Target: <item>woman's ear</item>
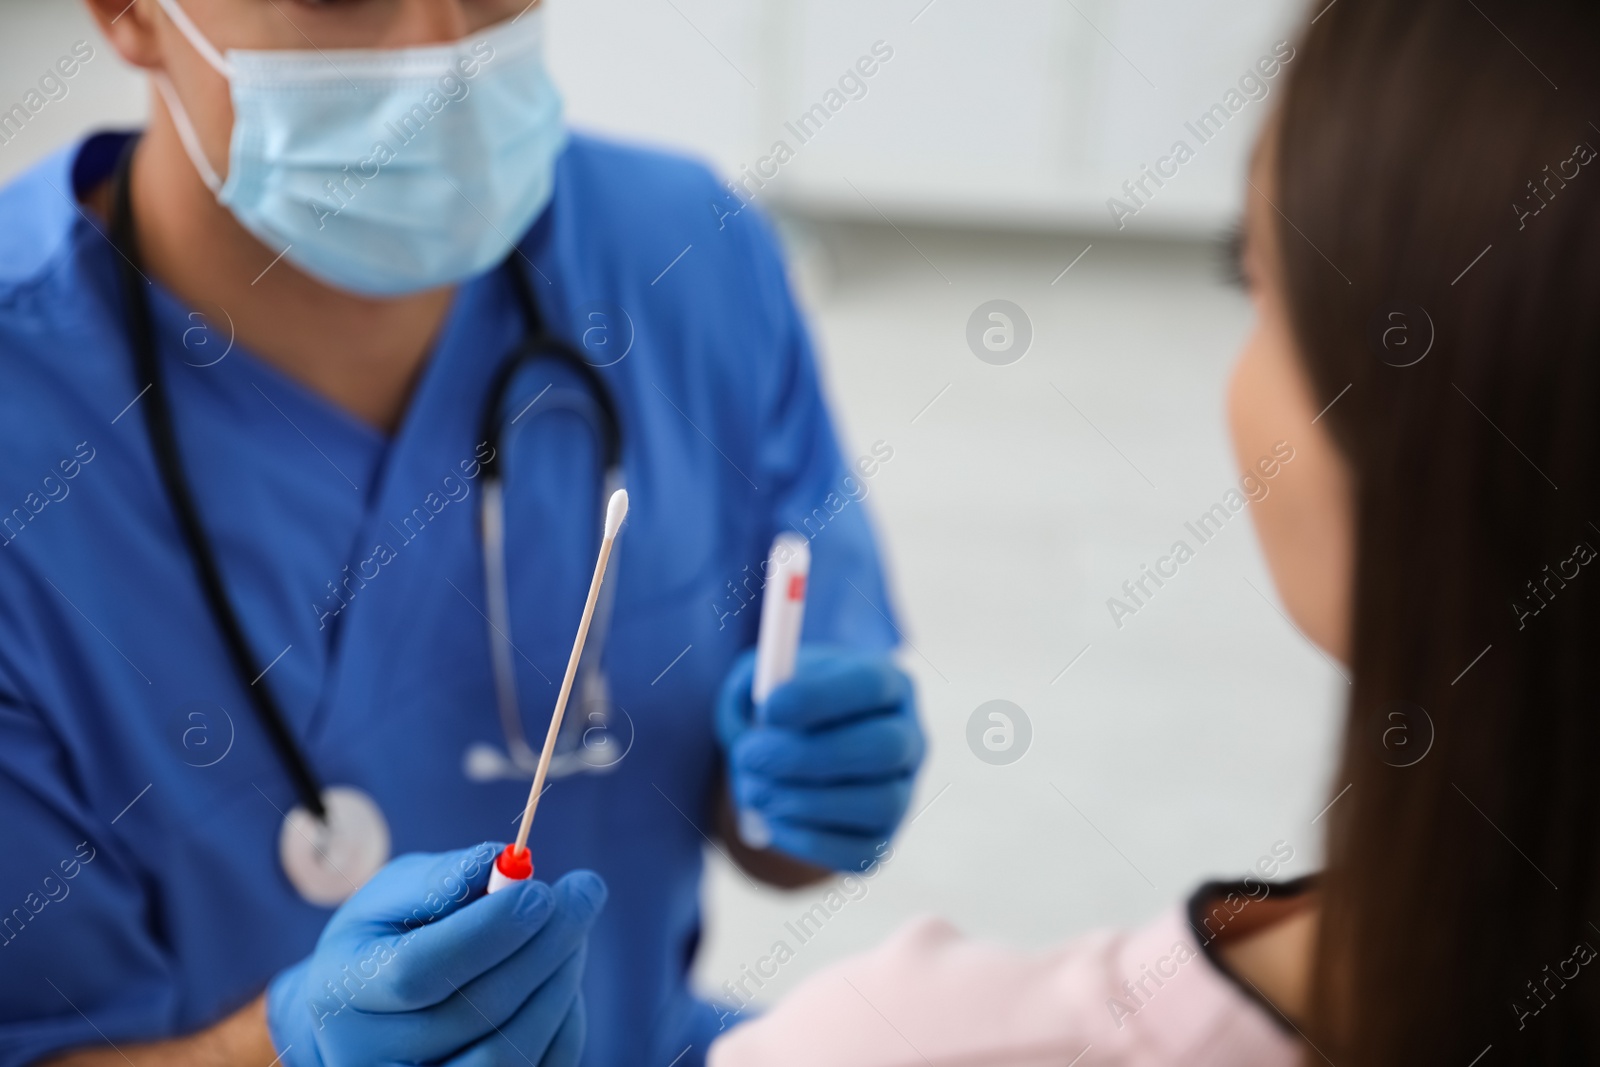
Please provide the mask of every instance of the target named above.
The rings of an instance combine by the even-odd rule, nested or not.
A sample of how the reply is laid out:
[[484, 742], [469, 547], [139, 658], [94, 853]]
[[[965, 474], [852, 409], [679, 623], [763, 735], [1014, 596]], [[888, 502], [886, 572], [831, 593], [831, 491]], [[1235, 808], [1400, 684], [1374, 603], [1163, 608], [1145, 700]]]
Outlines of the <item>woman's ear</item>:
[[157, 13], [155, 0], [84, 0], [105, 36], [126, 62], [148, 70], [164, 66], [156, 27]]

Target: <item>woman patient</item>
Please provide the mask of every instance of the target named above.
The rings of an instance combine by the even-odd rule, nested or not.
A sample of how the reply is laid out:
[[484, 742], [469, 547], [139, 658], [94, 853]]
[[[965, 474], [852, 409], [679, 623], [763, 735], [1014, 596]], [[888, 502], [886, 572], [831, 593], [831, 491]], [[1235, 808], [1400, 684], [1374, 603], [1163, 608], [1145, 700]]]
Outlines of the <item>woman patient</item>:
[[1287, 441], [1296, 459], [1252, 514], [1281, 597], [1302, 632], [1348, 666], [1352, 681], [1339, 770], [1328, 791], [1326, 869], [1315, 881], [1275, 885], [1266, 869], [1235, 885], [1213, 884], [1140, 931], [1088, 935], [1040, 956], [966, 938], [938, 919], [911, 923], [878, 949], [815, 975], [767, 1017], [730, 1032], [712, 1050], [713, 1067], [977, 1065], [1478, 1065], [1600, 1062], [1600, 646], [1600, 477], [1600, 92], [1600, 9], [1591, 3], [1429, 0], [1317, 0], [1277, 112], [1256, 150], [1250, 175], [1241, 264], [1256, 308], [1256, 325], [1239, 356], [1230, 393], [1230, 431], [1242, 465]]

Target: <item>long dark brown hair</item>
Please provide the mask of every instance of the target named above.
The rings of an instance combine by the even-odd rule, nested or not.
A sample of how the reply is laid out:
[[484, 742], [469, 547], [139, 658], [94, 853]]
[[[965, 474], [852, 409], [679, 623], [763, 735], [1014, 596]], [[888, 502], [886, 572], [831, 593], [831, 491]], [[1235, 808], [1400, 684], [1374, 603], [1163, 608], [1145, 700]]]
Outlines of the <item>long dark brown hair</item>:
[[1329, 814], [1323, 913], [1314, 977], [1311, 1063], [1377, 1065], [1600, 1062], [1600, 637], [1600, 157], [1600, 4], [1575, 0], [1336, 0], [1305, 30], [1275, 130], [1272, 187], [1291, 318], [1321, 405], [1335, 400], [1324, 419], [1355, 474], [1357, 519], [1349, 716]]

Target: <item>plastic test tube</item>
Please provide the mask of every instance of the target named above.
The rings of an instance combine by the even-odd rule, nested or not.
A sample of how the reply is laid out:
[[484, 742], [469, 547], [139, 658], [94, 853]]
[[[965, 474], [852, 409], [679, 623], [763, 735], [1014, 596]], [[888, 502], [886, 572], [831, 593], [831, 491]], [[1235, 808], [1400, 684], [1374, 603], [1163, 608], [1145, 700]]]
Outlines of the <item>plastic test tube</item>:
[[490, 876], [487, 892], [492, 894], [516, 882], [530, 879], [533, 874], [533, 865], [531, 859], [531, 850], [525, 847], [518, 852], [515, 843], [509, 845], [497, 855]]
[[[770, 548], [761, 612], [752, 692], [755, 720], [758, 725], [764, 721], [764, 706], [772, 691], [793, 677], [801, 637], [810, 564], [809, 539], [791, 532], [777, 535]], [[765, 819], [752, 809], [739, 812], [739, 832], [742, 839], [753, 848], [767, 848], [773, 837]]]

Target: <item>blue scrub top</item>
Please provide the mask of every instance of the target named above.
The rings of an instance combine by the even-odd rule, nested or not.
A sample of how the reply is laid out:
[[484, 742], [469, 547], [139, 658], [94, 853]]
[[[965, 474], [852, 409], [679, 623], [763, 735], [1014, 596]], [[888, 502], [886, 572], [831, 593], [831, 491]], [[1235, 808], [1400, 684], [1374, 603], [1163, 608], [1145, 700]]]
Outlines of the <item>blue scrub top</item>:
[[[231, 666], [152, 460], [120, 309], [116, 250], [73, 198], [107, 178], [126, 135], [101, 134], [49, 159], [0, 193], [0, 724], [0, 1066], [21, 1065], [67, 1047], [192, 1034], [249, 1002], [276, 972], [308, 954], [331, 912], [301, 900], [278, 866], [279, 826], [297, 798]], [[864, 506], [863, 468], [842, 462], [813, 359], [770, 232], [753, 210], [730, 215], [727, 194], [699, 164], [577, 136], [560, 161], [553, 204], [521, 243], [551, 327], [595, 356], [619, 410], [632, 509], [614, 561], [615, 620], [606, 649], [615, 734], [629, 752], [609, 773], [560, 778], [545, 796], [531, 842], [541, 878], [590, 867], [609, 882], [611, 900], [591, 940], [586, 981], [590, 1065], [700, 1062], [716, 1022], [685, 981], [699, 941], [701, 856], [721, 786], [711, 704], [732, 660], [755, 641], [760, 564], [773, 534], [788, 527], [810, 535], [815, 559], [805, 638], [884, 650], [897, 639]], [[255, 657], [322, 780], [366, 789], [387, 813], [395, 853], [450, 850], [512, 836], [528, 784], [469, 780], [462, 759], [474, 742], [503, 746], [492, 685], [477, 512], [480, 413], [494, 372], [523, 332], [505, 270], [462, 285], [398, 433], [389, 438], [229, 343], [226, 308], [187, 308], [157, 284], [149, 290], [185, 465]], [[542, 739], [588, 583], [603, 505], [593, 425], [558, 403], [559, 382], [506, 436], [509, 565], [519, 691], [528, 737]], [[560, 376], [536, 367], [520, 377], [508, 404], [520, 409]]]

